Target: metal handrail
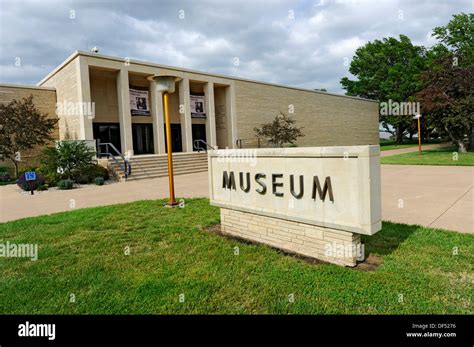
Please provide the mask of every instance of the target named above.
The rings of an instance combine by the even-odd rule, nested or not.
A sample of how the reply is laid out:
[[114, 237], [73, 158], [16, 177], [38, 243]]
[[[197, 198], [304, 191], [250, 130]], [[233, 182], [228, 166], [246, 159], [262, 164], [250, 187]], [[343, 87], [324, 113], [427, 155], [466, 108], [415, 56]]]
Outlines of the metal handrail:
[[[210, 145], [205, 141], [201, 139], [196, 139], [198, 140], [194, 140], [193, 145], [194, 149], [196, 149], [199, 154], [201, 150], [203, 150], [207, 153], [208, 148], [209, 149], [214, 150], [215, 148]], [[205, 148], [200, 147], [199, 144], [200, 143], [201, 143], [205, 145]]]
[[[269, 139], [257, 137], [256, 138], [248, 139], [238, 139], [236, 140], [236, 144], [237, 148], [244, 148], [243, 143], [244, 142], [257, 142], [257, 148], [263, 148], [262, 146], [264, 142], [265, 143], [267, 144], [270, 143]], [[262, 144], [262, 139], [263, 141], [263, 143]]]
[[[99, 157], [103, 155], [107, 157], [108, 158], [112, 158], [117, 165], [121, 168], [125, 175], [125, 178], [128, 178], [131, 174], [131, 166], [129, 160], [127, 160], [123, 154], [111, 143], [102, 143], [98, 142], [97, 144], [98, 154]], [[116, 156], [120, 156], [123, 161], [123, 165], [117, 160]], [[105, 152], [101, 152], [101, 146], [105, 146]], [[115, 151], [115, 156], [114, 154], [110, 152], [109, 148], [113, 150], [114, 153]]]

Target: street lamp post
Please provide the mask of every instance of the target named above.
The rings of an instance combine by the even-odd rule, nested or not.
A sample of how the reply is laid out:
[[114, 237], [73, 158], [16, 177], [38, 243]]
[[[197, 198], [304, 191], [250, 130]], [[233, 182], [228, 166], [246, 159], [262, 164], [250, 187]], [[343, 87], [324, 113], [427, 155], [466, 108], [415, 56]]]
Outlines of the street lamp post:
[[163, 95], [163, 101], [165, 121], [166, 136], [167, 154], [168, 164], [169, 186], [169, 190], [170, 196], [168, 204], [166, 206], [171, 208], [179, 204], [175, 201], [174, 180], [173, 169], [172, 148], [171, 127], [170, 123], [169, 104], [169, 94], [174, 93], [175, 89], [175, 82], [180, 80], [180, 78], [175, 76], [167, 75], [156, 75], [149, 78], [149, 80], [155, 81], [156, 85], [156, 92], [161, 92]]
[[422, 153], [421, 144], [421, 123], [420, 125], [421, 114], [419, 113], [413, 118], [417, 119], [418, 135], [419, 155], [423, 154]]

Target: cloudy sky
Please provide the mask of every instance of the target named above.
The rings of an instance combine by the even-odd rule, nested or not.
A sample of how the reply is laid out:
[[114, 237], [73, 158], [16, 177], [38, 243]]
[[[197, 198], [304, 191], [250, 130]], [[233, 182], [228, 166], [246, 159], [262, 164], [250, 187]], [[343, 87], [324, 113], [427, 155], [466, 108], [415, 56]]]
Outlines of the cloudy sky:
[[348, 64], [356, 48], [371, 40], [388, 36], [408, 35], [415, 43], [430, 46], [435, 42], [430, 35], [433, 27], [446, 24], [454, 13], [473, 11], [474, 0], [302, 0], [253, 0], [135, 1], [38, 1], [0, 0], [0, 83], [35, 84], [75, 50], [89, 50], [95, 46], [104, 54], [247, 78], [308, 88], [325, 88], [332, 92], [343, 93], [339, 83], [340, 78], [348, 75]]

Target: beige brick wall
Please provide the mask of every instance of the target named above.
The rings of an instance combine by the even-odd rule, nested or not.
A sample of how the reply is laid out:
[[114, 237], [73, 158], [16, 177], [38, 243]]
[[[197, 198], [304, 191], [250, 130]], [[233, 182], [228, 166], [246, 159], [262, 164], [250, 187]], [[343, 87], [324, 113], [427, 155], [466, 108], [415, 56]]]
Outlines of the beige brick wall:
[[379, 143], [378, 103], [358, 99], [300, 90], [289, 88], [235, 80], [236, 119], [237, 139], [251, 139], [256, 138], [253, 129], [273, 120], [280, 110], [288, 115], [288, 105], [294, 105], [294, 112], [293, 117], [297, 120], [296, 125], [303, 128], [304, 137], [300, 138], [297, 143], [298, 146], [327, 146], [366, 145]]
[[90, 81], [91, 101], [95, 103], [95, 115], [94, 122], [109, 122], [118, 123], [119, 121], [118, 103], [117, 84], [116, 78], [117, 72], [111, 71], [99, 71], [95, 69], [90, 69]]
[[[294, 253], [336, 264], [346, 266], [356, 266], [357, 254], [353, 249], [360, 244], [360, 235], [348, 232], [326, 228], [319, 227], [307, 224], [290, 221], [243, 212], [229, 209], [221, 208], [221, 230], [223, 233], [264, 244], [287, 251]], [[327, 252], [328, 247], [335, 252], [331, 254]], [[341, 249], [347, 250], [344, 254]]]
[[[76, 103], [79, 101], [78, 82], [79, 75], [77, 67], [76, 58], [66, 65], [50, 78], [41, 85], [43, 86], [56, 88], [56, 94], [57, 102], [72, 102]], [[66, 117], [64, 116], [59, 118], [58, 126], [60, 139], [80, 139], [80, 120], [78, 115], [70, 115]]]
[[[19, 86], [1, 85], [0, 83], [0, 104], [6, 104], [15, 99], [20, 100], [33, 94], [33, 101], [35, 105], [39, 110], [42, 113], [48, 114], [49, 118], [56, 118], [55, 106], [56, 102], [56, 92], [53, 90], [24, 86]], [[38, 146], [21, 154], [21, 159], [20, 170], [27, 167], [38, 165], [37, 156], [45, 146]], [[13, 169], [13, 165], [9, 159], [4, 161], [0, 161], [0, 166], [6, 166]], [[59, 139], [59, 133], [57, 125], [53, 133], [55, 139]]]

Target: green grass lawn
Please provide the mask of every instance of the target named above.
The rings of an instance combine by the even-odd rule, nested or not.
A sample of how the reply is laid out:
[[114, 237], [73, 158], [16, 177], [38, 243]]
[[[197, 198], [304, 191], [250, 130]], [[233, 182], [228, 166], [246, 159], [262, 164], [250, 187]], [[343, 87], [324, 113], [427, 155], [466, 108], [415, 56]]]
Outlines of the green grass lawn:
[[[185, 208], [168, 209], [162, 207], [164, 200], [140, 202], [80, 210], [0, 224], [0, 242], [39, 243], [39, 258], [36, 262], [23, 258], [0, 258], [0, 313], [31, 314], [118, 314], [213, 313], [386, 314], [473, 313], [474, 235], [389, 223], [384, 223], [382, 231], [371, 237], [363, 237], [367, 254], [380, 257], [383, 263], [373, 271], [321, 263], [313, 263], [283, 253], [270, 247], [243, 242], [209, 232], [208, 227], [219, 222], [219, 209], [210, 206], [207, 199], [187, 199]], [[75, 295], [76, 303], [69, 303], [71, 293]], [[126, 246], [130, 247], [130, 256], [124, 253]], [[294, 303], [288, 300], [290, 294], [294, 294]], [[459, 251], [458, 255], [452, 254], [455, 246]], [[180, 294], [184, 294], [184, 302], [180, 302]], [[235, 247], [239, 247], [239, 254], [235, 255]]]
[[434, 165], [457, 166], [474, 166], [474, 152], [458, 153], [457, 161], [455, 157], [456, 147], [447, 147], [443, 148], [438, 148], [427, 150], [423, 150], [421, 155], [416, 152], [394, 155], [381, 158], [381, 164], [417, 165]]
[[[412, 141], [408, 140], [405, 140], [403, 144], [397, 144], [396, 141], [392, 140], [381, 140], [380, 143], [380, 150], [383, 151], [399, 149], [414, 147], [418, 146], [418, 141], [416, 140]], [[437, 140], [433, 140], [433, 141], [426, 142], [421, 145], [426, 145], [439, 143], [441, 142]]]

